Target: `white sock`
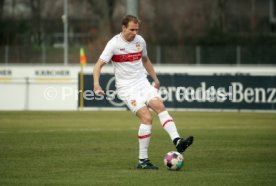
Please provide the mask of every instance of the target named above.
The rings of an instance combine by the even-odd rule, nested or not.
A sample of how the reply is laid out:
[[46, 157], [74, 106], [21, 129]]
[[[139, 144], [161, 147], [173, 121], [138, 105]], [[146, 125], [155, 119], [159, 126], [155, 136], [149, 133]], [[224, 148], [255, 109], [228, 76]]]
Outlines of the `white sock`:
[[139, 159], [144, 159], [148, 158], [148, 149], [150, 141], [151, 135], [151, 127], [153, 126], [144, 124], [141, 123], [139, 129], [138, 133], [139, 149]]
[[167, 111], [164, 111], [158, 114], [160, 121], [161, 124], [164, 129], [169, 135], [172, 141], [176, 138], [179, 138], [179, 135], [175, 124], [172, 118]]

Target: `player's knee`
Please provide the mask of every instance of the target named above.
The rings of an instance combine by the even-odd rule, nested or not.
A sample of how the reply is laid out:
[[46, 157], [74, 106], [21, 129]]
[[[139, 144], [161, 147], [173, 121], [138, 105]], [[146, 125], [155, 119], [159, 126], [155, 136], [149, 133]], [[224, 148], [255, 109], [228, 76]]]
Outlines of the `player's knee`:
[[160, 113], [166, 110], [166, 109], [163, 103], [161, 101], [155, 104], [153, 109], [154, 109], [155, 112]]
[[141, 122], [145, 124], [151, 124], [152, 122], [152, 115], [149, 113], [145, 113], [141, 118]]
[[159, 113], [165, 111], [166, 109], [163, 103], [160, 103], [157, 109], [158, 114]]

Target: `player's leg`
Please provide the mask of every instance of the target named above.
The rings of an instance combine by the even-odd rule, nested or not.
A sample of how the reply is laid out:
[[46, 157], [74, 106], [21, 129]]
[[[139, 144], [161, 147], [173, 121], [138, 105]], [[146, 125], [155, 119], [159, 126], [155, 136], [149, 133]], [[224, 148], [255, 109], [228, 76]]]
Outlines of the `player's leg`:
[[140, 124], [138, 132], [139, 150], [139, 160], [141, 161], [145, 159], [148, 159], [148, 149], [151, 137], [152, 119], [152, 118], [151, 114], [146, 106], [144, 106], [136, 112], [136, 116], [140, 119]]
[[148, 106], [157, 113], [160, 121], [161, 125], [164, 129], [169, 135], [174, 144], [175, 145], [178, 152], [183, 153], [186, 149], [188, 147], [193, 143], [193, 136], [189, 136], [189, 137], [185, 139], [180, 137], [173, 119], [165, 108], [165, 107], [162, 101], [159, 97], [154, 97], [148, 102]]
[[176, 140], [180, 139], [180, 137], [177, 130], [176, 126], [172, 118], [166, 110], [164, 105], [160, 98], [154, 97], [156, 98], [151, 99], [148, 104], [149, 107], [158, 114], [158, 115], [160, 122], [161, 125], [164, 129], [169, 135], [172, 141], [176, 141]]
[[166, 110], [166, 109], [161, 99], [157, 89], [156, 89], [147, 82], [145, 82], [144, 87], [142, 91], [146, 98], [146, 102], [147, 106], [157, 113], [161, 124], [164, 129], [169, 135], [175, 145], [180, 138], [176, 127], [174, 122], [172, 118]]
[[139, 127], [138, 133], [139, 149], [139, 162], [137, 168], [142, 169], [158, 169], [158, 167], [157, 167], [152, 164], [151, 163], [148, 156], [148, 151], [151, 135], [152, 120], [152, 116], [149, 110], [149, 109], [145, 106], [141, 108], [136, 112], [136, 116], [140, 119], [141, 123]]
[[152, 116], [148, 108], [145, 104], [145, 101], [140, 97], [142, 96], [137, 95], [139, 89], [135, 90], [130, 90], [132, 91], [126, 90], [121, 90], [117, 91], [119, 98], [124, 101], [124, 102], [132, 112], [136, 114], [136, 115], [140, 120], [140, 124], [138, 132], [139, 152], [139, 160], [137, 168], [142, 169], [157, 169], [159, 168], [155, 166], [150, 163], [148, 156], [148, 150], [151, 137], [152, 117]]

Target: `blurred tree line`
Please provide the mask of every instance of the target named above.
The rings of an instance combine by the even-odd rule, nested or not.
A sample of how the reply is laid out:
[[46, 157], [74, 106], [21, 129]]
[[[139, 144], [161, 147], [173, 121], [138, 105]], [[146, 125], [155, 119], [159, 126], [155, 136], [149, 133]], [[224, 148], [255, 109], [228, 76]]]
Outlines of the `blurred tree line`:
[[[150, 45], [171, 45], [175, 46], [186, 45], [276, 45], [275, 28], [275, 23], [270, 22], [269, 11], [269, 0], [192, 0], [139, 0], [139, 17], [142, 21], [140, 28], [140, 32]], [[63, 40], [63, 23], [61, 18], [63, 14], [63, 0], [0, 0], [0, 46], [31, 45], [53, 45], [62, 44]], [[126, 0], [68, 0], [69, 38], [70, 47], [75, 46], [84, 45], [92, 47], [94, 51], [101, 51], [103, 47], [110, 38], [121, 30], [121, 18], [126, 14]]]

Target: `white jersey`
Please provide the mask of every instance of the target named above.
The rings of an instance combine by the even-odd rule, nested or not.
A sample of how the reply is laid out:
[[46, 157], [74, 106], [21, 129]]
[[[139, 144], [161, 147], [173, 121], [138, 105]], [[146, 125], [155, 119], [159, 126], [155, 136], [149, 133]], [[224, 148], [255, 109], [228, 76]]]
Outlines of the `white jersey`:
[[136, 35], [133, 41], [129, 42], [124, 39], [121, 33], [113, 37], [107, 44], [105, 48], [100, 57], [100, 59], [107, 63], [111, 61], [113, 65], [114, 69], [115, 76], [116, 82], [116, 87], [118, 88], [129, 87], [134, 85], [141, 81], [146, 79], [146, 72], [143, 65], [142, 61], [142, 57], [147, 56], [146, 44], [144, 39], [140, 35]]

